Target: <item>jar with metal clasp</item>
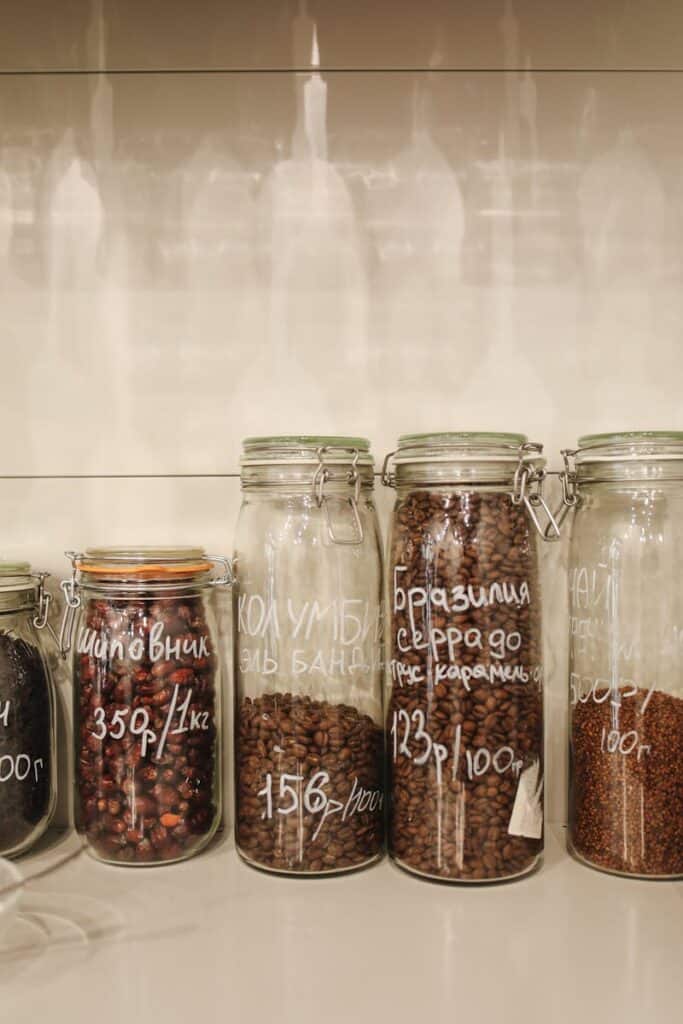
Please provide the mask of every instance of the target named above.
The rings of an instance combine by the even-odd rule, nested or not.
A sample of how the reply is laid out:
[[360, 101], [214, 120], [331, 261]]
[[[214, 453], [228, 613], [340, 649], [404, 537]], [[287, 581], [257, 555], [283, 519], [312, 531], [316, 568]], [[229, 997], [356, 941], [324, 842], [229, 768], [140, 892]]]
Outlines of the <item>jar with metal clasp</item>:
[[56, 802], [56, 739], [55, 694], [48, 660], [40, 639], [40, 632], [46, 628], [56, 641], [48, 620], [50, 596], [43, 585], [48, 573], [33, 573], [28, 563], [1, 562], [0, 567], [0, 856], [17, 856], [30, 849], [48, 827]]
[[518, 434], [464, 433], [405, 435], [384, 462], [383, 482], [397, 490], [388, 549], [388, 625], [390, 658], [387, 705], [387, 754], [389, 786], [389, 853], [400, 866], [421, 876], [452, 882], [477, 883], [522, 877], [539, 865], [543, 852], [544, 692], [541, 623], [542, 604], [537, 539], [558, 540], [560, 529], [544, 498], [545, 465], [541, 446]]
[[232, 583], [229, 560], [207, 555], [202, 548], [90, 548], [82, 554], [69, 552], [73, 575], [62, 583], [66, 601], [60, 644], [64, 656], [72, 649], [75, 765], [75, 820], [89, 851], [98, 859], [115, 864], [136, 865], [165, 864], [186, 859], [204, 848], [217, 830], [221, 815], [221, 670], [217, 624], [212, 595], [215, 587]]
[[241, 462], [242, 502], [236, 537], [236, 695], [235, 732], [236, 841], [241, 857], [254, 866], [277, 872], [315, 875], [352, 870], [375, 862], [383, 852], [382, 585], [381, 543], [373, 494], [374, 464], [367, 440], [349, 437], [288, 436], [246, 439]]
[[575, 450], [565, 450], [564, 513], [574, 510], [569, 553], [569, 790], [568, 845], [575, 858], [592, 867], [637, 878], [683, 878], [683, 433], [643, 431], [584, 436]]

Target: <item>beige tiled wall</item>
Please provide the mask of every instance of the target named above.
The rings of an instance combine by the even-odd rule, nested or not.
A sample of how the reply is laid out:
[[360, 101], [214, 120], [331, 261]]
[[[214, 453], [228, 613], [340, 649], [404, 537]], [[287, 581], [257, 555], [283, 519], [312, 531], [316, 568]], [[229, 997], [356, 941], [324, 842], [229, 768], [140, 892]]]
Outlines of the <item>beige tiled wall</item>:
[[[61, 572], [63, 548], [95, 543], [190, 540], [228, 551], [239, 499], [236, 473], [240, 438], [248, 433], [299, 432], [367, 433], [379, 455], [403, 432], [433, 429], [519, 429], [545, 442], [552, 456], [587, 430], [682, 426], [683, 75], [679, 73], [683, 13], [673, 4], [525, 2], [315, 3], [32, 2], [0, 9], [0, 71], [0, 118], [0, 294], [2, 305], [0, 552]], [[564, 625], [561, 551], [547, 551], [551, 818], [564, 814]]]

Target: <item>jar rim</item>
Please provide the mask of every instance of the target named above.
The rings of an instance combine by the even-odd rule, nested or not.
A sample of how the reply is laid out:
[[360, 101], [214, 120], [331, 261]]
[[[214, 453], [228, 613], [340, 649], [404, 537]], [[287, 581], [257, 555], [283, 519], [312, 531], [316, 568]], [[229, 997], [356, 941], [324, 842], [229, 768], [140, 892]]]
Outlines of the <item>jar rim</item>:
[[263, 466], [284, 465], [319, 465], [323, 462], [327, 465], [356, 465], [364, 467], [374, 467], [374, 458], [370, 451], [370, 442], [367, 438], [336, 435], [283, 435], [279, 436], [248, 437], [243, 440], [243, 453], [239, 462], [242, 468]]
[[493, 448], [511, 448], [517, 453], [520, 447], [529, 443], [527, 435], [520, 433], [481, 431], [451, 431], [447, 432], [438, 432], [407, 434], [399, 436], [398, 443], [398, 452], [411, 447], [469, 449], [479, 448], [483, 450]]
[[39, 580], [36, 574], [33, 574], [31, 564], [26, 561], [0, 561], [0, 594], [8, 595], [33, 590], [37, 592], [39, 585]]
[[0, 578], [11, 576], [29, 576], [31, 572], [31, 566], [29, 562], [25, 561], [19, 561], [15, 562], [7, 561], [0, 561]]
[[204, 549], [200, 547], [182, 546], [175, 547], [169, 546], [128, 545], [124, 546], [104, 546], [90, 547], [82, 554], [73, 556], [74, 567], [83, 574], [97, 579], [114, 578], [131, 578], [137, 580], [161, 580], [202, 575], [211, 571], [213, 564], [207, 557]]
[[242, 443], [245, 454], [253, 450], [264, 448], [273, 448], [285, 450], [308, 448], [314, 449], [327, 448], [356, 449], [361, 452], [369, 452], [370, 446], [370, 440], [363, 437], [336, 435], [303, 435], [294, 435], [252, 436], [244, 438]]
[[574, 456], [578, 480], [581, 484], [607, 482], [636, 482], [646, 480], [672, 481], [681, 478], [683, 457], [683, 433], [674, 431], [630, 431], [626, 432], [587, 435], [580, 437], [576, 451], [567, 453]]
[[683, 432], [667, 430], [641, 430], [639, 431], [625, 431], [590, 434], [579, 436], [577, 454], [599, 448], [617, 447], [635, 449], [645, 447], [662, 446], [683, 447]]
[[[472, 484], [480, 486], [514, 483], [520, 465], [539, 471], [545, 466], [542, 444], [529, 441], [526, 434], [485, 431], [462, 431], [424, 434], [407, 434], [399, 437], [397, 450], [386, 457], [383, 480], [391, 486], [415, 483], [422, 485], [436, 484], [445, 486]], [[394, 471], [388, 471], [389, 462], [393, 462]]]

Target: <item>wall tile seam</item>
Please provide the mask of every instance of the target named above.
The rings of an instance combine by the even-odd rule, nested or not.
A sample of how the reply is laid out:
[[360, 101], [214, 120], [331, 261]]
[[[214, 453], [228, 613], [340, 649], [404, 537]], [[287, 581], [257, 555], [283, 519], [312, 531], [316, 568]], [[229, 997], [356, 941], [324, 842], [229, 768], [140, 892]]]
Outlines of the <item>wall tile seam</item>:
[[[299, 66], [169, 67], [151, 68], [129, 67], [92, 68], [0, 68], [0, 76], [70, 76], [183, 75], [308, 74], [428, 74], [432, 76], [447, 74], [485, 74], [508, 75], [512, 73], [523, 74], [528, 70], [526, 66], [487, 66], [483, 65], [439, 67], [406, 64], [379, 67], [367, 66], [303, 65]], [[533, 75], [546, 74], [674, 74], [683, 73], [683, 66], [662, 65], [658, 66], [650, 65], [642, 67], [632, 66], [620, 67], [616, 66], [582, 65], [581, 66], [533, 67]]]

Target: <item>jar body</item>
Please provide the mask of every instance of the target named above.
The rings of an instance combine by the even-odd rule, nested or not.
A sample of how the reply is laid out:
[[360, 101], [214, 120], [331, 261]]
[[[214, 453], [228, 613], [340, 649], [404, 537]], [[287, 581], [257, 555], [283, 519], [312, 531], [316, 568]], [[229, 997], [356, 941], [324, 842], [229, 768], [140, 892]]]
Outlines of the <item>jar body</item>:
[[[381, 626], [382, 569], [378, 522], [370, 490], [364, 487], [356, 504], [358, 519], [354, 527], [345, 485], [331, 486], [323, 503], [316, 500], [309, 485], [284, 485], [245, 491], [236, 536], [237, 591], [235, 752], [236, 844], [241, 856], [254, 866], [277, 872], [313, 875], [351, 870], [372, 863], [382, 855], [384, 809]], [[340, 537], [351, 538], [360, 525], [362, 542], [339, 544]]]
[[390, 816], [389, 853], [402, 867], [424, 876], [457, 882], [493, 881], [523, 875], [538, 866], [543, 846], [543, 682], [540, 589], [535, 535], [523, 505], [513, 503], [510, 487], [455, 486], [406, 483], [399, 487], [393, 516], [388, 571], [390, 620], [390, 694], [387, 711]]
[[579, 860], [599, 869], [641, 877], [668, 878], [683, 877], [683, 525], [683, 492], [679, 483], [607, 482], [580, 486], [580, 501], [573, 521], [569, 567], [570, 637], [570, 697], [569, 720], [570, 773], [568, 845]]
[[13, 857], [26, 852], [40, 837], [49, 825], [56, 801], [56, 770], [55, 697], [52, 679], [33, 621], [36, 609], [0, 613], [0, 856]]
[[145, 865], [181, 861], [200, 851], [212, 838], [220, 821], [221, 801], [220, 745], [221, 693], [216, 624], [212, 604], [204, 588], [188, 586], [171, 593], [150, 583], [135, 593], [83, 586], [73, 653], [76, 825], [96, 859], [116, 864]]

